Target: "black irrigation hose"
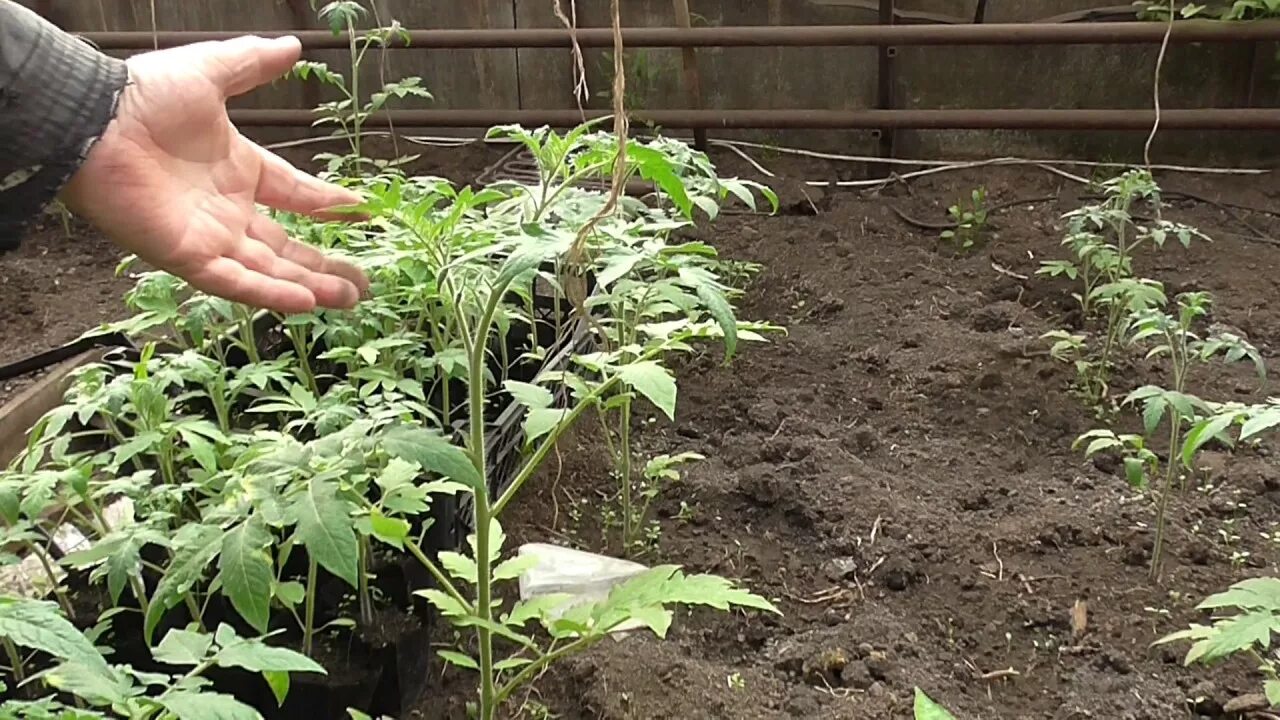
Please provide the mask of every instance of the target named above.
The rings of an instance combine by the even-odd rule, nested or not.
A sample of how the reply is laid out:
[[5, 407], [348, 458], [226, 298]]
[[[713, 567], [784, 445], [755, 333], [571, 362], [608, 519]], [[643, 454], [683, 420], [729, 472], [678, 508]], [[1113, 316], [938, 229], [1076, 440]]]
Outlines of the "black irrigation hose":
[[87, 337], [83, 337], [72, 342], [2, 366], [0, 366], [0, 381], [16, 378], [42, 370], [75, 357], [83, 352], [96, 348], [134, 348], [133, 343], [124, 335], [119, 332]]

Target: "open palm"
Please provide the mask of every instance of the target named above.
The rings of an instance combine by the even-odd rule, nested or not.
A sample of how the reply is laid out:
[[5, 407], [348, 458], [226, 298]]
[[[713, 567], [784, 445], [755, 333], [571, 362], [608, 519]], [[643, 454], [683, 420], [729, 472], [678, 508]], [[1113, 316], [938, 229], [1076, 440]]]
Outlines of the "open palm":
[[322, 217], [327, 210], [360, 201], [358, 195], [310, 176], [242, 136], [227, 118], [226, 100], [283, 76], [302, 54], [297, 38], [269, 39], [247, 37], [224, 42], [199, 44], [138, 55], [129, 60], [130, 84], [120, 98], [119, 113], [62, 193], [67, 206], [103, 231], [111, 240], [152, 265], [181, 277], [197, 289], [232, 300], [285, 313], [310, 311], [316, 307], [349, 308], [368, 287], [360, 269], [294, 240], [273, 220], [259, 212], [258, 205]]

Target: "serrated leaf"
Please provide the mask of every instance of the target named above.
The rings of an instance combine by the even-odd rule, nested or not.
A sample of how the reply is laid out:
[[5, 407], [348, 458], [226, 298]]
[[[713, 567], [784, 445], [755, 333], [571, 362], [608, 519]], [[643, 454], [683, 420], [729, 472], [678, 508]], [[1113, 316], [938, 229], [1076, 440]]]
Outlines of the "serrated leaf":
[[1277, 629], [1278, 618], [1270, 612], [1256, 611], [1227, 619], [1215, 624], [1212, 633], [1196, 644], [1188, 654], [1186, 661], [1189, 664], [1193, 662], [1212, 663], [1247, 649], [1268, 647], [1273, 630]]
[[573, 600], [574, 596], [567, 593], [557, 593], [553, 594], [538, 595], [518, 603], [504, 619], [504, 623], [514, 627], [521, 627], [533, 620], [541, 621], [552, 614], [556, 610]]
[[915, 690], [913, 707], [915, 720], [955, 720], [954, 716], [947, 710], [927, 696], [918, 686]]
[[415, 595], [425, 598], [443, 614], [447, 617], [459, 618], [469, 616], [470, 610], [449, 595], [439, 590], [429, 589], [414, 591]]
[[386, 431], [382, 439], [383, 446], [388, 455], [405, 459], [415, 463], [423, 469], [464, 484], [478, 491], [484, 489], [484, 484], [466, 452], [440, 435], [422, 428], [400, 426]]
[[517, 402], [529, 409], [542, 409], [550, 407], [554, 400], [553, 394], [547, 388], [537, 385], [511, 380], [507, 380], [504, 384], [505, 388]]
[[456, 578], [467, 582], [473, 585], [477, 583], [478, 571], [476, 564], [471, 558], [456, 552], [443, 551], [438, 554], [439, 561], [446, 571]]
[[630, 620], [641, 622], [653, 632], [658, 638], [665, 639], [672, 621], [672, 612], [659, 606], [637, 607], [628, 613]]
[[532, 443], [551, 432], [562, 423], [569, 414], [568, 410], [557, 408], [528, 409], [524, 422], [525, 443]]
[[398, 549], [403, 549], [403, 543], [408, 536], [411, 528], [407, 521], [397, 518], [386, 517], [381, 511], [373, 509], [369, 517], [370, 528], [373, 536], [379, 540]]
[[61, 615], [56, 604], [41, 601], [0, 598], [0, 635], [19, 647], [41, 651], [61, 660], [71, 661], [90, 668], [106, 669], [107, 662], [89, 640], [68, 620]]
[[231, 696], [219, 693], [186, 691], [179, 690], [160, 697], [157, 701], [179, 720], [261, 720], [261, 715], [251, 707], [242, 703]]
[[1196, 607], [1201, 610], [1234, 607], [1245, 609], [1264, 609], [1280, 613], [1280, 579], [1272, 577], [1258, 577], [1244, 580], [1234, 584], [1226, 591], [1209, 596]]
[[144, 636], [147, 643], [151, 644], [155, 629], [166, 611], [180, 603], [181, 599], [203, 575], [204, 571], [221, 550], [220, 528], [209, 525], [185, 525], [175, 538], [174, 557], [153, 594], [144, 623]]
[[226, 668], [239, 668], [253, 672], [300, 672], [326, 674], [324, 668], [303, 654], [286, 648], [271, 646], [257, 640], [242, 640], [220, 650], [217, 657], [217, 665]]
[[666, 368], [653, 361], [641, 361], [619, 367], [618, 374], [621, 380], [645, 397], [670, 419], [674, 420], [677, 386], [674, 378]]
[[41, 677], [49, 686], [80, 698], [95, 706], [106, 706], [124, 702], [129, 698], [139, 695], [142, 691], [116, 670], [105, 665], [87, 665], [81, 662], [72, 661], [64, 663], [44, 673]]
[[269, 630], [271, 589], [273, 579], [272, 560], [266, 549], [272, 542], [272, 537], [260, 520], [254, 517], [237, 526], [224, 535], [219, 560], [219, 567], [223, 594], [228, 597], [236, 611], [253, 627], [261, 633], [265, 633]]
[[204, 661], [212, 645], [214, 639], [211, 635], [179, 629], [175, 629], [168, 632], [152, 652], [155, 660], [165, 664], [181, 666], [195, 666]]
[[1143, 415], [1144, 427], [1148, 435], [1154, 432], [1158, 427], [1164, 416], [1166, 407], [1166, 402], [1161, 398], [1148, 398], [1144, 408]]
[[538, 564], [538, 558], [533, 555], [519, 555], [511, 558], [497, 565], [492, 571], [492, 576], [495, 581], [503, 581], [515, 579]]
[[353, 587], [358, 586], [358, 544], [351, 517], [351, 504], [337, 496], [337, 484], [313, 477], [290, 507], [289, 514], [296, 524], [297, 537], [317, 563], [333, 574], [349, 583]]

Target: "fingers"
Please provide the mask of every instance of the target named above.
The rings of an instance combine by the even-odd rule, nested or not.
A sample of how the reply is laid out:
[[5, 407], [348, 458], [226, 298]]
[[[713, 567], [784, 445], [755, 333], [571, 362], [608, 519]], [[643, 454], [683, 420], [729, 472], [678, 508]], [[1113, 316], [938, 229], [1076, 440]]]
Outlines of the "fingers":
[[328, 308], [348, 309], [354, 306], [369, 284], [363, 273], [354, 265], [326, 256], [317, 249], [289, 239], [283, 228], [268, 218], [256, 216], [248, 229], [247, 236], [240, 242], [231, 254], [234, 259], [249, 269], [282, 280], [295, 283], [307, 289], [313, 296], [317, 305]]
[[323, 212], [338, 207], [359, 204], [363, 200], [357, 193], [323, 181], [294, 167], [284, 159], [246, 139], [242, 139], [256, 151], [263, 162], [255, 197], [257, 202], [275, 209], [318, 217], [322, 219], [355, 219], [356, 215]]
[[235, 260], [219, 256], [185, 277], [189, 283], [198, 290], [235, 302], [287, 314], [308, 312], [316, 307], [316, 298], [312, 292], [302, 285], [249, 269]]
[[227, 41], [206, 43], [190, 48], [194, 52], [199, 52], [205, 74], [221, 89], [226, 97], [242, 95], [260, 86], [278, 79], [288, 73], [301, 56], [301, 42], [295, 37], [284, 37], [271, 39], [254, 36], [246, 36]]
[[313, 272], [337, 277], [346, 280], [362, 295], [368, 290], [369, 280], [363, 271], [352, 263], [327, 255], [317, 248], [289, 238], [283, 228], [268, 218], [258, 215], [251, 224], [248, 235], [265, 243], [275, 254], [284, 259]]

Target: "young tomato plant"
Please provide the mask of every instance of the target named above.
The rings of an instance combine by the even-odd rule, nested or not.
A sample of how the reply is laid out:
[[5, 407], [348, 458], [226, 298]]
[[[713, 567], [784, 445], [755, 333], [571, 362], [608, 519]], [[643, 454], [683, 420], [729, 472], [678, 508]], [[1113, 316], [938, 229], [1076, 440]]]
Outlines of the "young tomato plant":
[[943, 241], [952, 244], [958, 251], [965, 251], [974, 247], [986, 234], [989, 212], [987, 208], [987, 195], [985, 187], [978, 187], [972, 191], [968, 203], [958, 203], [948, 208], [948, 213], [952, 220], [954, 228], [943, 231], [940, 236]]
[[[1081, 283], [1081, 290], [1073, 294], [1080, 306], [1082, 323], [1086, 325], [1096, 318], [1102, 321], [1095, 340], [1092, 333], [1074, 333], [1067, 330], [1052, 331], [1043, 336], [1059, 348], [1070, 349], [1071, 353], [1059, 352], [1054, 355], [1073, 364], [1077, 370], [1078, 389], [1086, 402], [1105, 415], [1115, 409], [1110, 400], [1110, 378], [1114, 369], [1116, 352], [1129, 332], [1128, 322], [1135, 313], [1163, 304], [1163, 292], [1158, 282], [1135, 277], [1133, 265], [1136, 253], [1145, 247], [1163, 248], [1170, 237], [1186, 247], [1195, 239], [1209, 240], [1195, 228], [1163, 220], [1146, 223], [1135, 216], [1136, 205], [1145, 202], [1160, 207], [1160, 189], [1146, 170], [1132, 170], [1101, 184], [1104, 200], [1067, 213], [1068, 229], [1063, 245], [1071, 249], [1071, 259], [1045, 261], [1036, 274], [1047, 277], [1062, 277]], [[1072, 347], [1066, 348], [1060, 344], [1069, 338]]]
[[1106, 450], [1120, 450], [1125, 459], [1126, 473], [1131, 485], [1145, 489], [1148, 477], [1156, 475], [1160, 464], [1157, 456], [1147, 448], [1162, 424], [1167, 424], [1165, 442], [1168, 452], [1159, 489], [1155, 536], [1151, 571], [1153, 578], [1159, 575], [1164, 552], [1168, 505], [1181, 467], [1193, 472], [1195, 455], [1203, 444], [1203, 431], [1187, 435], [1187, 429], [1212, 411], [1210, 404], [1187, 392], [1188, 383], [1195, 368], [1219, 357], [1228, 362], [1250, 359], [1260, 378], [1265, 378], [1265, 366], [1258, 351], [1246, 341], [1234, 335], [1222, 334], [1202, 339], [1194, 329], [1210, 311], [1211, 298], [1207, 293], [1193, 292], [1177, 296], [1177, 315], [1171, 315], [1159, 306], [1135, 310], [1124, 324], [1130, 331], [1128, 343], [1150, 345], [1146, 358], [1167, 358], [1169, 370], [1169, 387], [1150, 385], [1133, 390], [1122, 403], [1128, 406], [1142, 405], [1144, 436], [1120, 436], [1109, 430], [1096, 430], [1083, 436], [1077, 445], [1087, 440], [1086, 456]]
[[[505, 378], [490, 371], [490, 338], [514, 321], [528, 322], [520, 289], [542, 282], [557, 288], [560, 277], [553, 269], [562, 261], [583, 224], [603, 207], [605, 196], [581, 188], [588, 180], [601, 178], [613, 164], [617, 143], [584, 127], [564, 135], [513, 128], [499, 130], [526, 144], [539, 162], [541, 182], [537, 187], [505, 187], [485, 216], [462, 219], [451, 235], [467, 237], [467, 228], [487, 228], [487, 244], [477, 251], [445, 252], [440, 267], [448, 280], [436, 286], [453, 319], [448, 346], [461, 349], [465, 431], [462, 444], [420, 437], [404, 444], [401, 457], [444, 479], [452, 490], [470, 495], [473, 517], [467, 552], [441, 552], [438, 563], [412, 545], [404, 525], [386, 526], [377, 539], [409, 549], [436, 579], [439, 587], [420, 591], [447, 619], [475, 633], [475, 655], [456, 650], [441, 653], [448, 662], [479, 673], [477, 716], [487, 720], [517, 691], [562, 657], [586, 649], [623, 626], [642, 626], [664, 636], [673, 616], [672, 606], [746, 607], [774, 611], [772, 604], [717, 577], [686, 575], [673, 565], [656, 568], [616, 588], [605, 601], [569, 608], [564, 597], [531, 599], [500, 615], [495, 591], [530, 568], [530, 557], [505, 558], [501, 516], [565, 433], [582, 415], [641, 398], [674, 418], [677, 382], [663, 362], [670, 354], [691, 351], [694, 340], [721, 339], [730, 358], [740, 341], [760, 340], [767, 326], [736, 320], [725, 286], [717, 281], [714, 255], [706, 245], [670, 243], [671, 232], [688, 224], [695, 209], [715, 208], [729, 195], [751, 197], [748, 183], [716, 178], [705, 158], [667, 140], [633, 144], [634, 173], [653, 180], [661, 191], [653, 206], [626, 200], [617, 213], [603, 218], [590, 238], [591, 275], [599, 288], [588, 302], [599, 350], [575, 355], [566, 369], [541, 373], [532, 383]], [[497, 486], [488, 452], [487, 400], [497, 385], [526, 410], [524, 462], [507, 487]], [[411, 230], [427, 209], [384, 192], [364, 209], [393, 227]], [[541, 643], [527, 628], [536, 622], [551, 639]], [[556, 406], [556, 388], [567, 390], [567, 406]], [[668, 469], [654, 465], [654, 480], [667, 478]], [[504, 645], [511, 648], [505, 660], [497, 655]]]

